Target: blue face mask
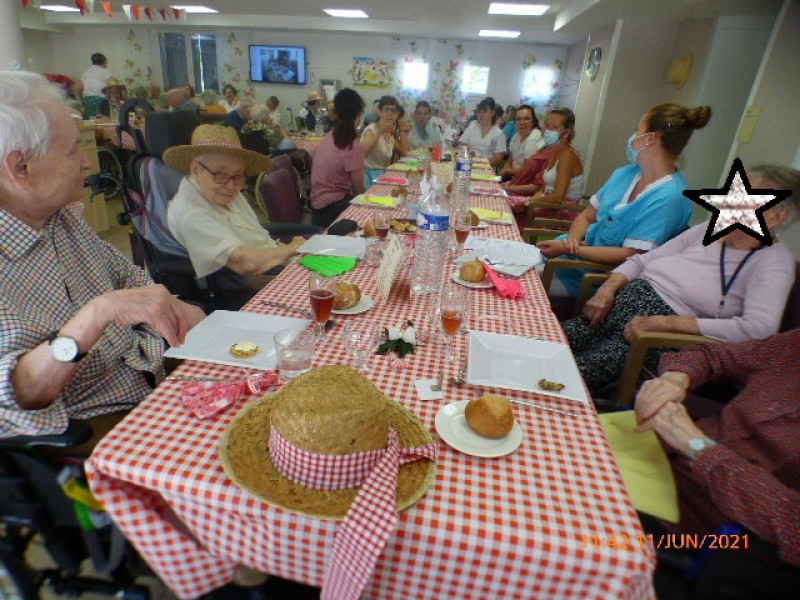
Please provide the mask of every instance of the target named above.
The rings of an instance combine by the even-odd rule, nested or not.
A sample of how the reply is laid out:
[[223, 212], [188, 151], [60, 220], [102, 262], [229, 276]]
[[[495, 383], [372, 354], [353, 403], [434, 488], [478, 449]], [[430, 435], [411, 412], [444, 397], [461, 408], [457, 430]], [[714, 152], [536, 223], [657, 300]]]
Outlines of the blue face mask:
[[552, 146], [558, 144], [560, 140], [561, 135], [559, 132], [551, 130], [545, 130], [543, 138], [546, 146]]
[[636, 138], [636, 134], [634, 132], [627, 141], [626, 154], [628, 159], [630, 163], [636, 165], [638, 156], [638, 151], [633, 148], [633, 143]]

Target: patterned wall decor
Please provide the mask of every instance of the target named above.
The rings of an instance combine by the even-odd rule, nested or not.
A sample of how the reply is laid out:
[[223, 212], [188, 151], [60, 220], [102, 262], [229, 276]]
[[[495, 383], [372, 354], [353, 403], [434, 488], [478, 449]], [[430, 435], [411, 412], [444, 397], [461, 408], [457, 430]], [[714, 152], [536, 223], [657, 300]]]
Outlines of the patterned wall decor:
[[[224, 43], [219, 45], [224, 57], [219, 69], [220, 93], [226, 84], [231, 84], [239, 91], [240, 97], [255, 97], [255, 88], [248, 75], [249, 71], [249, 58], [242, 47], [244, 44], [238, 40], [235, 33], [231, 32], [224, 38]], [[219, 35], [217, 39], [221, 41], [223, 36]]]
[[150, 64], [149, 37], [145, 34], [139, 39], [133, 29], [130, 29], [126, 37], [126, 48], [122, 79], [131, 93], [137, 86], [146, 85], [152, 81], [152, 68]]

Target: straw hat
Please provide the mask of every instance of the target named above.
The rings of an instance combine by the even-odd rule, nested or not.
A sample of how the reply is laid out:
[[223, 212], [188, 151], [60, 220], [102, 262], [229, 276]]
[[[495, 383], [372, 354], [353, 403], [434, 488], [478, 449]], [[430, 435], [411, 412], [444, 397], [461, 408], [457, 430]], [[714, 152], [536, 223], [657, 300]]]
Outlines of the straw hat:
[[321, 100], [323, 98], [322, 97], [318, 92], [314, 91], [308, 94], [306, 102], [308, 103]]
[[[326, 455], [343, 455], [386, 448], [389, 426], [399, 433], [401, 447], [416, 447], [434, 443], [429, 430], [406, 408], [385, 396], [368, 380], [345, 366], [323, 366], [306, 373], [284, 386], [280, 391], [249, 404], [234, 418], [223, 435], [220, 446], [221, 459], [226, 472], [239, 487], [267, 503], [296, 513], [321, 519], [342, 520], [360, 489], [318, 490], [306, 487], [287, 478], [278, 470], [270, 456], [269, 443], [273, 426], [287, 441], [305, 451]], [[404, 510], [421, 498], [433, 482], [436, 467], [434, 461], [422, 459], [400, 466], [396, 490], [397, 510]]]
[[685, 84], [690, 74], [693, 64], [693, 53], [688, 51], [675, 60], [670, 67], [669, 72], [668, 81], [674, 85], [677, 89], [681, 89]]
[[118, 88], [121, 90], [126, 90], [126, 85], [122, 83], [118, 80], [114, 78], [109, 78], [105, 87], [100, 91], [106, 95], [111, 88]]
[[182, 145], [169, 148], [163, 155], [164, 162], [170, 167], [184, 174], [188, 174], [190, 170], [190, 164], [196, 157], [207, 154], [219, 154], [237, 156], [245, 159], [246, 163], [245, 171], [248, 176], [256, 175], [266, 170], [271, 165], [271, 159], [262, 154], [242, 148], [237, 132], [232, 128], [219, 125], [204, 124], [199, 126], [192, 132], [191, 145]]

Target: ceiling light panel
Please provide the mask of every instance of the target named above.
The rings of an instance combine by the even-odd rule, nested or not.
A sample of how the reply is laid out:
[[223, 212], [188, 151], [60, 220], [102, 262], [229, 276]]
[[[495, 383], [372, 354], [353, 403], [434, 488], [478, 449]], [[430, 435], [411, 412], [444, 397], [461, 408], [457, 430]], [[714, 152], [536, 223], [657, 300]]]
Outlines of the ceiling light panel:
[[549, 5], [543, 4], [530, 4], [508, 3], [492, 2], [489, 7], [488, 14], [499, 15], [528, 16], [541, 16], [549, 9]]
[[333, 17], [342, 18], [361, 18], [365, 19], [368, 18], [367, 13], [360, 9], [323, 9], [324, 12]]
[[521, 31], [505, 30], [496, 30], [482, 29], [478, 32], [480, 37], [488, 37], [511, 38], [516, 38], [521, 35]]

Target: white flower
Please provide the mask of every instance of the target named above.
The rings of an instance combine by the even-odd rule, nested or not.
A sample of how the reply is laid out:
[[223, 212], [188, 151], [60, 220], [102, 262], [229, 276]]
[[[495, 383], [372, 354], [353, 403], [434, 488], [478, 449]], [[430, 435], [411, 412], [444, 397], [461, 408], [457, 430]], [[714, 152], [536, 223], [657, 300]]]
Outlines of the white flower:
[[415, 327], [410, 326], [405, 329], [402, 335], [402, 340], [410, 344], [415, 344]]
[[399, 329], [401, 328], [389, 326], [387, 329], [387, 333], [389, 340], [394, 341], [400, 339], [402, 336], [402, 331]]

